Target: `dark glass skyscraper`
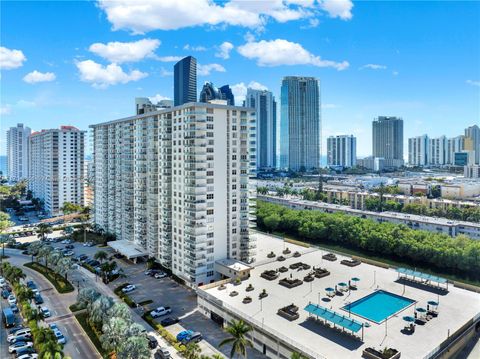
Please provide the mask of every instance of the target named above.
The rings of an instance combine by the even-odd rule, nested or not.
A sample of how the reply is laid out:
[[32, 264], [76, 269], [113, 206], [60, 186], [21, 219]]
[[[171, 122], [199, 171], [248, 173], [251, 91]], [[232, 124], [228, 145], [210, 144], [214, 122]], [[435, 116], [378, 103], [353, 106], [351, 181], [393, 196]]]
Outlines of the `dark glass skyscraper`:
[[235, 106], [234, 96], [232, 91], [229, 85], [225, 85], [217, 89], [212, 82], [205, 82], [205, 83], [200, 93], [199, 103], [200, 102], [206, 103], [212, 100], [226, 100], [228, 105]]
[[184, 58], [175, 64], [174, 69], [174, 105], [178, 106], [188, 102], [197, 102], [197, 59], [191, 56], [189, 56]]
[[321, 131], [320, 114], [320, 94], [319, 83], [317, 79], [312, 77], [304, 77], [288, 76], [283, 79], [281, 90], [281, 113], [280, 146], [280, 168], [288, 168], [294, 171], [305, 170], [309, 171], [320, 167], [320, 155], [321, 151], [320, 138]]
[[225, 85], [219, 88], [219, 89], [222, 99], [227, 100], [227, 104], [233, 106], [235, 106], [235, 102], [233, 93], [229, 85]]

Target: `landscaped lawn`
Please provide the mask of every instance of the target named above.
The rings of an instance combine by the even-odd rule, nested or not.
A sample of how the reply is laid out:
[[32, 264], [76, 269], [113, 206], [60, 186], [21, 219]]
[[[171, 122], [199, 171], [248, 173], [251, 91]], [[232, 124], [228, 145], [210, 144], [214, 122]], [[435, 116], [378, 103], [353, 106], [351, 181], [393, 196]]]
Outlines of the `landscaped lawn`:
[[31, 262], [23, 265], [40, 273], [48, 280], [52, 283], [59, 293], [68, 293], [73, 291], [74, 289], [73, 285], [67, 280], [61, 276], [57, 275], [54, 271], [37, 262]]

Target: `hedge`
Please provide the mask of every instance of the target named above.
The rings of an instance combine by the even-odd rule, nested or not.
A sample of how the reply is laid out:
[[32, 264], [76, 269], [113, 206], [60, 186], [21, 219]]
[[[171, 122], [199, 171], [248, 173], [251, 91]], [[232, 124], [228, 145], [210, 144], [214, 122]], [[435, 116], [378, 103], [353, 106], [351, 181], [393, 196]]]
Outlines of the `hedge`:
[[57, 274], [49, 268], [37, 262], [30, 262], [23, 265], [38, 272], [44, 276], [48, 280], [51, 282], [59, 293], [68, 293], [74, 291], [73, 285], [67, 280], [63, 277]]

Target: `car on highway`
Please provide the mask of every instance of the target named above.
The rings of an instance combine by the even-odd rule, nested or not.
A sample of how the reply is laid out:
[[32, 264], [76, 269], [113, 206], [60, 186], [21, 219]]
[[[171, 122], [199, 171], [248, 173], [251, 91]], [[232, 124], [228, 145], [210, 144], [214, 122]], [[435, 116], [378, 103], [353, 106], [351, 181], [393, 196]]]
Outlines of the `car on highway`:
[[20, 349], [33, 347], [33, 343], [31, 341], [27, 342], [22, 341], [20, 342], [15, 343], [11, 345], [10, 345], [8, 349], [9, 353], [15, 353]]
[[167, 274], [164, 272], [160, 272], [158, 273], [157, 273], [153, 276], [158, 279], [159, 279], [167, 277]]
[[169, 314], [173, 311], [172, 310], [170, 307], [166, 306], [167, 307], [158, 307], [150, 312], [151, 317], [154, 318], [155, 318]]
[[168, 317], [162, 320], [161, 320], [160, 324], [164, 327], [169, 326], [175, 324], [179, 322], [179, 318], [175, 317]]
[[128, 285], [123, 288], [122, 287], [122, 292], [124, 293], [128, 293], [136, 289], [136, 286], [132, 284], [130, 284]]
[[184, 330], [177, 334], [176, 339], [179, 341], [181, 341], [189, 336], [191, 336], [194, 332], [191, 330]]
[[147, 336], [149, 348], [151, 349], [155, 349], [158, 345], [158, 341], [155, 337], [151, 336]]
[[42, 297], [38, 292], [34, 297], [34, 301], [36, 305], [43, 304], [44, 301]]
[[57, 339], [57, 342], [60, 344], [64, 344], [66, 343], [66, 339], [64, 335], [57, 329], [58, 330], [54, 330], [54, 334]]
[[155, 359], [170, 359], [171, 357], [171, 355], [168, 349], [166, 348], [162, 348], [161, 346], [156, 352], [154, 356]]
[[47, 318], [51, 316], [51, 314], [50, 310], [46, 307], [41, 307], [40, 310], [41, 315], [42, 313], [43, 318]]
[[10, 294], [7, 299], [7, 300], [9, 304], [9, 305], [16, 304], [17, 300], [14, 294]]

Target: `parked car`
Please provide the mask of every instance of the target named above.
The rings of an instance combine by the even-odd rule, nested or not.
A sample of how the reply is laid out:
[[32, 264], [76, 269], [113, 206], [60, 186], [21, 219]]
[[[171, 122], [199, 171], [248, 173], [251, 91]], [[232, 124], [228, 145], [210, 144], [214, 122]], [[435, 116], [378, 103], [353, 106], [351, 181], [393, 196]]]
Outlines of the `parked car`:
[[57, 339], [57, 342], [60, 344], [64, 344], [66, 343], [66, 339], [62, 333], [57, 329], [58, 330], [54, 330], [54, 333]]
[[89, 266], [95, 267], [101, 264], [100, 263], [98, 260], [92, 259], [87, 261], [86, 260], [86, 264], [91, 265]]
[[43, 298], [42, 297], [39, 293], [37, 293], [34, 298], [34, 301], [36, 305], [43, 304], [44, 302]]
[[63, 244], [69, 244], [73, 242], [69, 239], [65, 239], [60, 242]]
[[27, 348], [19, 349], [16, 351], [17, 359], [23, 355], [31, 355], [36, 354], [36, 353], [33, 347], [25, 347]]
[[15, 304], [16, 304], [16, 300], [17, 301], [15, 296], [14, 294], [10, 294], [7, 299], [7, 300], [10, 305]]
[[47, 318], [51, 316], [51, 314], [48, 308], [46, 307], [41, 307], [40, 310], [40, 312], [44, 318]]
[[10, 296], [11, 292], [6, 289], [3, 289], [1, 293], [3, 299], [7, 299]]
[[18, 306], [15, 304], [11, 304], [13, 305], [10, 305], [11, 310], [15, 313], [18, 313], [19, 311]]
[[56, 323], [49, 323], [49, 328], [54, 331], [56, 330], [60, 330], [59, 329]]
[[177, 334], [176, 339], [179, 341], [181, 341], [189, 336], [191, 336], [194, 332], [190, 330], [184, 330]]
[[26, 333], [28, 334], [21, 335], [11, 338], [12, 339], [8, 341], [10, 345], [11, 344], [14, 344], [20, 342], [25, 342], [31, 340], [31, 335], [30, 333]]
[[91, 247], [95, 246], [95, 243], [90, 241], [83, 243], [83, 246], [87, 247]]
[[9, 335], [14, 334], [18, 331], [25, 328], [24, 327], [24, 326], [20, 324], [20, 325], [17, 326], [9, 330]]
[[122, 292], [124, 293], [128, 293], [136, 289], [136, 286], [132, 284], [130, 284], [128, 285], [123, 288], [122, 287]]
[[17, 350], [25, 348], [33, 347], [33, 343], [30, 341], [28, 342], [20, 342], [10, 345], [8, 349], [9, 353], [16, 353], [17, 351]]
[[171, 355], [167, 348], [159, 348], [154, 355], [155, 359], [170, 359], [171, 357]]
[[3, 288], [6, 284], [6, 280], [2, 277], [0, 277], [0, 287], [1, 287]]
[[38, 354], [36, 353], [32, 353], [28, 354], [23, 354], [19, 356], [18, 357], [18, 353], [16, 358], [19, 359], [38, 359]]
[[171, 313], [171, 308], [167, 306], [168, 307], [159, 307], [154, 310], [150, 312], [150, 315], [153, 317], [151, 318], [155, 318], [166, 315]]
[[71, 250], [67, 250], [69, 251], [64, 252], [64, 256], [73, 256], [74, 254], [75, 253]]
[[77, 257], [79, 261], [84, 261], [89, 257], [85, 254], [82, 254], [78, 256]]
[[69, 244], [65, 246], [65, 248], [70, 249], [74, 249], [74, 245], [70, 244]]
[[164, 272], [160, 272], [158, 273], [157, 273], [153, 276], [158, 279], [159, 279], [167, 277], [167, 274]]
[[148, 336], [147, 338], [148, 340], [148, 344], [150, 348], [150, 349], [154, 349], [158, 346], [158, 342], [156, 338], [152, 336]]
[[28, 288], [32, 289], [32, 290], [37, 288], [36, 284], [31, 280], [28, 280], [26, 284]]
[[26, 335], [27, 334], [31, 334], [31, 332], [30, 328], [23, 328], [21, 329], [15, 331], [15, 332], [8, 335], [7, 340], [9, 342], [14, 338], [18, 336]]
[[179, 322], [179, 319], [176, 317], [168, 317], [164, 319], [159, 323], [164, 327], [169, 326], [175, 324]]
[[194, 333], [188, 336], [182, 340], [180, 341], [184, 344], [192, 343], [196, 343], [200, 342], [203, 338], [202, 334], [199, 332], [194, 332]]

